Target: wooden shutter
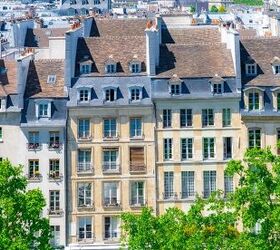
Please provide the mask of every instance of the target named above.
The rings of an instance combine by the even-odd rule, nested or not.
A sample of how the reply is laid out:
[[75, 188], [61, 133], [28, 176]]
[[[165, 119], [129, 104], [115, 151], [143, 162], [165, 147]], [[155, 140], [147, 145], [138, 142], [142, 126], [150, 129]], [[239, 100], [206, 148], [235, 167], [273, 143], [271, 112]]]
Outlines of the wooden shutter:
[[144, 147], [133, 147], [131, 148], [130, 149], [130, 170], [132, 171], [136, 171], [136, 172], [140, 171], [144, 171], [145, 170], [144, 157]]

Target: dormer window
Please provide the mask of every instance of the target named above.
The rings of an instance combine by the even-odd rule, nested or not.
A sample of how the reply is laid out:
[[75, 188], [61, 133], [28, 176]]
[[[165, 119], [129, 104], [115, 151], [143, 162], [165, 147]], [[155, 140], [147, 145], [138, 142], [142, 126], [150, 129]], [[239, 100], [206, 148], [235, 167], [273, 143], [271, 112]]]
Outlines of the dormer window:
[[54, 84], [56, 81], [56, 75], [48, 75], [47, 83], [50, 84]]
[[244, 102], [247, 110], [250, 111], [255, 111], [262, 110], [264, 107], [263, 103], [265, 102], [263, 100], [264, 96], [264, 89], [257, 87], [250, 87], [244, 90]]
[[279, 58], [275, 56], [272, 60], [271, 62], [272, 68], [274, 74], [280, 74], [280, 60]]
[[82, 102], [89, 102], [90, 98], [90, 91], [87, 89], [81, 89], [79, 92], [79, 101]]
[[46, 100], [42, 101], [41, 100], [36, 103], [36, 117], [39, 118], [50, 118], [51, 116], [51, 101]]
[[80, 73], [83, 74], [89, 74], [91, 71], [91, 64], [81, 64], [80, 67]]
[[211, 85], [211, 90], [213, 94], [222, 94], [224, 91], [224, 79], [218, 75], [217, 74], [209, 81]]
[[249, 76], [253, 76], [257, 74], [257, 67], [256, 63], [252, 63], [250, 64], [246, 64], [245, 68], [246, 72], [246, 75]]
[[0, 98], [0, 112], [5, 110], [6, 103], [4, 98]]
[[116, 100], [117, 98], [117, 89], [112, 87], [113, 88], [109, 88], [105, 89], [105, 101], [108, 102], [112, 102]]
[[133, 101], [138, 101], [142, 99], [142, 88], [140, 87], [131, 87], [130, 90], [130, 99], [133, 103]]
[[280, 65], [275, 65], [274, 68], [274, 72], [275, 74], [279, 74], [280, 72]]
[[169, 81], [169, 93], [172, 95], [180, 95], [181, 93], [182, 80], [181, 80], [175, 73]]
[[106, 67], [106, 73], [110, 73], [108, 74], [112, 73], [116, 73], [116, 64], [110, 63], [111, 64], [107, 64]]
[[249, 95], [249, 110], [259, 110], [259, 93], [255, 92], [250, 92]]
[[82, 5], [84, 5], [88, 4], [88, 0], [82, 0]]

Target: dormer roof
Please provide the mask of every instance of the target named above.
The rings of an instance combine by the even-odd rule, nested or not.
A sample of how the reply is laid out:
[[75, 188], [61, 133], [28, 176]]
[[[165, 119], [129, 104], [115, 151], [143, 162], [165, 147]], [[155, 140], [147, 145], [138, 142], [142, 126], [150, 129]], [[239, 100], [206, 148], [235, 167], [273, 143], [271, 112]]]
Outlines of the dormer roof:
[[271, 65], [273, 66], [278, 65], [280, 65], [280, 58], [276, 56], [275, 55], [271, 61]]
[[219, 83], [217, 84], [222, 83], [225, 81], [222, 77], [217, 74], [215, 74], [215, 76], [209, 80], [209, 82], [214, 83]]

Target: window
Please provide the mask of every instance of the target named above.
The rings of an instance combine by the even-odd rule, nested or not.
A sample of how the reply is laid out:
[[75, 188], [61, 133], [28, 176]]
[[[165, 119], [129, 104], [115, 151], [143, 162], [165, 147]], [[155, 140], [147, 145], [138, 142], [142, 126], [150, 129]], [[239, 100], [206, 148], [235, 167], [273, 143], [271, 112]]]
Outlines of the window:
[[79, 93], [79, 101], [82, 102], [88, 102], [90, 98], [89, 91], [90, 90], [80, 90]]
[[184, 160], [192, 159], [193, 157], [193, 139], [191, 138], [182, 138], [181, 141], [181, 159]]
[[229, 196], [227, 195], [233, 192], [233, 177], [231, 176], [227, 176], [225, 173], [224, 178], [224, 193], [225, 197]]
[[48, 111], [48, 107], [49, 105], [45, 103], [46, 104], [39, 104], [39, 117], [43, 118], [44, 117], [49, 117]]
[[249, 76], [253, 76], [257, 74], [257, 65], [255, 64], [246, 64], [246, 75]]
[[214, 124], [214, 114], [213, 109], [202, 109], [202, 125], [203, 127], [208, 126], [213, 126]]
[[58, 225], [54, 226], [51, 226], [51, 234], [52, 236], [50, 242], [51, 246], [59, 246], [60, 244], [60, 226]]
[[130, 171], [134, 172], [138, 172], [145, 171], [144, 153], [144, 147], [131, 147], [130, 150]]
[[224, 159], [231, 159], [232, 157], [232, 138], [230, 137], [224, 137], [223, 140], [224, 157]]
[[29, 132], [28, 135], [28, 150], [35, 150], [40, 148], [39, 139], [39, 132], [37, 132], [31, 131], [33, 132]]
[[88, 207], [92, 206], [92, 196], [91, 192], [92, 186], [91, 188], [91, 183], [78, 183], [78, 207]]
[[167, 172], [164, 172], [164, 199], [167, 199], [174, 198], [175, 195], [173, 189], [174, 177], [174, 173], [171, 171]]
[[78, 172], [86, 172], [91, 171], [91, 150], [89, 149], [81, 149], [79, 150], [78, 151]]
[[193, 122], [193, 120], [192, 109], [180, 109], [180, 126], [183, 127], [191, 127]]
[[50, 191], [50, 202], [49, 206], [50, 210], [50, 213], [55, 212], [60, 210], [60, 192], [58, 191]]
[[172, 114], [170, 109], [167, 109], [163, 110], [163, 128], [167, 128], [171, 127], [172, 121]]
[[134, 73], [139, 73], [141, 70], [140, 63], [131, 63], [131, 72]]
[[141, 137], [142, 137], [142, 119], [140, 118], [131, 118], [130, 121], [130, 138]]
[[94, 0], [94, 5], [96, 5], [100, 4], [100, 0]]
[[211, 194], [211, 193], [216, 191], [216, 171], [203, 171], [203, 173], [204, 189], [203, 194], [204, 198], [208, 198]]
[[47, 83], [50, 84], [54, 84], [56, 81], [56, 75], [48, 75]]
[[117, 123], [115, 118], [111, 118], [109, 119], [104, 119], [103, 126], [104, 124], [103, 131], [103, 135], [106, 139], [107, 138], [117, 137]]
[[118, 162], [118, 149], [107, 149], [103, 150], [103, 171], [112, 171], [117, 170], [119, 169]]
[[144, 182], [142, 181], [136, 181], [131, 183], [131, 200], [130, 204], [133, 205], [144, 205]]
[[78, 122], [78, 138], [81, 139], [86, 139], [90, 138], [90, 120], [88, 119], [79, 119]]
[[203, 138], [203, 158], [206, 159], [211, 159], [215, 158], [215, 138]]
[[142, 97], [142, 92], [141, 88], [135, 87], [136, 88], [132, 88], [130, 91], [130, 92], [131, 98], [130, 96], [131, 101], [139, 101]]
[[179, 84], [171, 84], [170, 87], [170, 94], [173, 95], [180, 95], [181, 93], [181, 83]]
[[106, 73], [116, 73], [116, 64], [107, 64], [106, 67]]
[[260, 107], [259, 102], [259, 93], [255, 92], [250, 92], [249, 95], [249, 110], [259, 110]]
[[0, 128], [0, 142], [4, 141], [3, 140], [3, 130], [1, 126]]
[[91, 71], [91, 65], [89, 64], [81, 64], [80, 67], [80, 74], [89, 74]]
[[277, 110], [279, 113], [280, 109], [280, 93], [277, 93]]
[[182, 199], [190, 197], [193, 197], [195, 195], [194, 188], [194, 171], [182, 171], [181, 174], [181, 186], [182, 184], [181, 197]]
[[223, 86], [222, 83], [213, 83], [212, 87], [213, 89], [212, 88], [213, 94], [222, 94], [223, 90], [222, 89]]
[[112, 88], [108, 89], [106, 89], [105, 92], [105, 101], [108, 102], [112, 102], [116, 100], [117, 99], [116, 96], [116, 91], [117, 93], [116, 89]]
[[60, 148], [60, 133], [58, 132], [50, 132], [49, 135], [49, 148]]
[[82, 5], [84, 5], [88, 4], [88, 0], [82, 0]]
[[280, 72], [280, 65], [275, 65], [274, 68], [274, 72], [275, 74], [279, 74]]
[[78, 239], [80, 240], [87, 239], [91, 239], [93, 235], [92, 232], [92, 218], [90, 217], [79, 217], [78, 222], [79, 227], [78, 230]]
[[164, 141], [164, 160], [171, 160], [172, 158], [172, 139], [170, 138], [165, 138]]
[[60, 173], [59, 160], [57, 159], [50, 159], [49, 162], [49, 177], [53, 179], [56, 179], [60, 177]]
[[249, 148], [261, 148], [261, 130], [259, 129], [250, 129], [249, 132]]
[[39, 178], [41, 176], [39, 170], [39, 160], [29, 160], [29, 178]]
[[107, 206], [119, 206], [118, 193], [118, 183], [116, 182], [108, 182], [103, 184], [104, 196], [104, 205]]
[[222, 116], [223, 122], [223, 127], [226, 127], [231, 126], [231, 110], [228, 108], [224, 109], [223, 110], [223, 118]]
[[119, 237], [119, 219], [116, 217], [111, 216], [111, 217], [106, 216], [105, 218], [104, 216], [104, 236], [105, 240], [112, 240]]

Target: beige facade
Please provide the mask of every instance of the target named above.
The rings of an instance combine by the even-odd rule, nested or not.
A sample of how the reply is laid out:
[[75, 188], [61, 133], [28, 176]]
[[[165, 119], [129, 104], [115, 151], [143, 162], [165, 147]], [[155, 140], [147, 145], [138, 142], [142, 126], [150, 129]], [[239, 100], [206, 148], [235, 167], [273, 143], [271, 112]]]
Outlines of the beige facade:
[[[150, 105], [145, 107], [119, 107], [85, 108], [77, 107], [69, 110], [68, 134], [68, 164], [70, 176], [69, 193], [71, 198], [68, 202], [70, 225], [70, 243], [97, 244], [118, 243], [120, 234], [119, 228], [121, 220], [117, 219], [118, 229], [111, 235], [106, 235], [105, 229], [106, 217], [114, 217], [118, 216], [123, 212], [140, 212], [142, 207], [146, 205], [155, 209], [156, 196], [155, 195], [155, 181], [154, 164], [155, 166], [154, 121], [153, 109]], [[81, 183], [89, 183], [91, 186], [91, 204], [88, 206], [78, 206], [78, 185]], [[78, 172], [78, 151], [83, 149], [89, 150], [91, 155], [90, 160], [91, 166], [89, 172]], [[135, 147], [144, 148], [144, 165], [137, 169], [132, 168], [130, 156], [130, 150]], [[92, 228], [92, 237], [81, 240], [79, 236], [80, 229], [79, 228], [79, 220], [83, 217], [88, 217], [91, 222]], [[104, 162], [104, 150], [109, 150], [112, 149], [117, 150], [116, 169], [107, 171]], [[132, 183], [136, 181], [143, 182], [144, 186], [144, 196], [140, 202], [132, 202], [131, 191]], [[130, 118], [141, 118], [142, 124], [142, 135], [134, 139], [130, 137]], [[104, 138], [104, 119], [111, 118], [116, 119], [116, 137]], [[77, 133], [80, 119], [90, 119], [90, 132], [88, 138], [80, 139]], [[105, 190], [106, 183], [117, 183], [117, 202], [113, 201], [114, 204], [106, 204], [106, 196], [108, 199], [108, 194]]]

